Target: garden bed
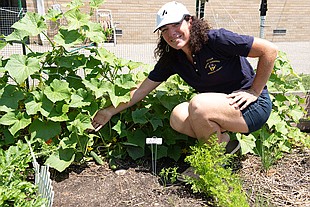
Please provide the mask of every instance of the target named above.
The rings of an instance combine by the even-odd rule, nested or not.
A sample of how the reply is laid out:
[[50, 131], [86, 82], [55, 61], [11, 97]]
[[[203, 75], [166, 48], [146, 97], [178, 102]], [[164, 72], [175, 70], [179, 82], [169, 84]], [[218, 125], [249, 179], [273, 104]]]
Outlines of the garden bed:
[[[151, 167], [147, 161], [136, 166], [125, 166], [127, 169], [123, 175], [117, 175], [114, 171], [110, 170], [106, 163], [100, 166], [93, 163], [89, 163], [83, 166], [71, 166], [65, 173], [59, 174], [54, 174], [53, 183], [55, 194], [54, 203], [54, 207], [66, 206], [67, 207], [93, 207], [102, 206], [106, 207], [139, 206], [158, 206], [163, 207], [174, 206], [191, 207], [208, 206], [208, 198], [198, 194], [193, 194], [188, 186], [178, 183], [166, 187], [162, 186], [158, 176], [154, 176], [151, 172]], [[243, 187], [247, 192], [251, 206], [298, 206], [303, 207], [310, 206], [310, 150], [294, 149], [292, 153], [287, 154], [272, 167], [267, 173], [262, 170], [260, 158], [249, 154], [241, 159], [241, 167], [238, 172], [244, 182]]]

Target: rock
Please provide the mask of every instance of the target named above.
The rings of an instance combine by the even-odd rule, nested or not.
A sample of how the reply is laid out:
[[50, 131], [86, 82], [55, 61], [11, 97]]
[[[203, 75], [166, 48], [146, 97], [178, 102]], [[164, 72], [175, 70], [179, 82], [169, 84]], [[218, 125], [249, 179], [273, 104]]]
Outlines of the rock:
[[121, 170], [116, 170], [115, 173], [120, 176], [122, 176], [126, 174], [127, 172], [127, 170], [123, 169], [119, 169]]

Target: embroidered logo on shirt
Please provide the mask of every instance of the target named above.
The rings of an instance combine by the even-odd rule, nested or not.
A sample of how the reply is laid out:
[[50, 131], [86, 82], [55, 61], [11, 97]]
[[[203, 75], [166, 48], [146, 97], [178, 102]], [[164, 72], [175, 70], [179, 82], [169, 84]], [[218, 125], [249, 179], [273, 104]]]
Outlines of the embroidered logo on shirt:
[[222, 69], [222, 65], [221, 67], [217, 67], [217, 66], [220, 62], [220, 60], [215, 60], [212, 58], [208, 59], [206, 62], [205, 69], [209, 70], [208, 71], [208, 74], [212, 74], [216, 72], [217, 72]]

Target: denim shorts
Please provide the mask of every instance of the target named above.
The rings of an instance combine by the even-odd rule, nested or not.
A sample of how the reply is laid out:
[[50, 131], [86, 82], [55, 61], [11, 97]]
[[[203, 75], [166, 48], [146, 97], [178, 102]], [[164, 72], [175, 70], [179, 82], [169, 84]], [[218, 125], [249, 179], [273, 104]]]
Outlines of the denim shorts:
[[272, 103], [269, 96], [268, 92], [264, 91], [263, 91], [256, 101], [252, 103], [246, 108], [241, 111], [249, 130], [248, 133], [254, 132], [255, 131], [261, 128], [267, 121], [270, 115], [272, 107]]

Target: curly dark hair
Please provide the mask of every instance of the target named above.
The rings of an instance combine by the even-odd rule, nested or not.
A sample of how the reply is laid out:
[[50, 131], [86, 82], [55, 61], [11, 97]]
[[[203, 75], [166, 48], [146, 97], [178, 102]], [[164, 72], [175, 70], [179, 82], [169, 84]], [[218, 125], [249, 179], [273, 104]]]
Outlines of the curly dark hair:
[[[205, 20], [197, 18], [196, 16], [189, 16], [189, 15], [184, 17], [185, 21], [189, 21], [191, 17], [192, 21], [192, 27], [190, 31], [190, 42], [191, 52], [194, 53], [198, 52], [208, 40], [208, 35], [207, 37], [208, 32], [211, 28], [210, 24]], [[168, 53], [173, 54], [177, 51], [173, 48], [169, 46], [166, 46], [168, 45], [161, 34], [160, 35], [157, 41], [157, 46], [155, 50], [154, 49], [154, 54], [155, 58], [159, 58], [163, 56]], [[169, 47], [169, 51], [165, 48]]]

